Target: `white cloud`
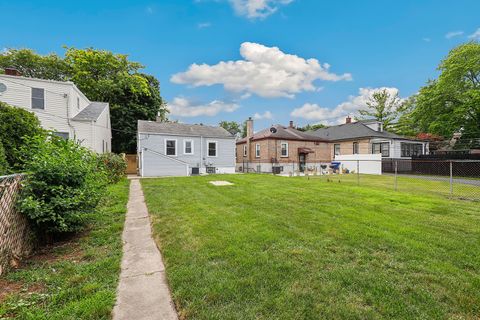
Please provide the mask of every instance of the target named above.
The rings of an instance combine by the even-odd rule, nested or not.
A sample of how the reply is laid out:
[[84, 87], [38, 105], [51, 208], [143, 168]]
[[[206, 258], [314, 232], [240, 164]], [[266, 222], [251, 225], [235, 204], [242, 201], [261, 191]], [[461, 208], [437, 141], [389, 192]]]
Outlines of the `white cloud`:
[[465, 33], [462, 31], [453, 31], [446, 33], [445, 36], [446, 39], [449, 39], [463, 35]]
[[326, 63], [321, 63], [315, 58], [306, 59], [282, 52], [278, 47], [268, 47], [257, 43], [243, 42], [240, 48], [240, 53], [244, 60], [230, 61], [222, 61], [214, 65], [200, 64], [191, 64], [187, 71], [175, 74], [171, 77], [171, 81], [178, 84], [190, 84], [195, 87], [222, 84], [226, 90], [243, 94], [252, 93], [262, 97], [270, 98], [279, 97], [288, 97], [293, 98], [298, 92], [319, 90], [313, 82], [317, 80], [331, 81], [352, 80], [351, 74], [347, 73], [340, 75], [329, 72], [330, 65]]
[[203, 23], [198, 23], [197, 27], [200, 29], [211, 27], [211, 23], [209, 22], [201, 22]]
[[257, 113], [255, 113], [253, 117], [255, 117], [253, 118], [257, 120], [266, 119], [271, 119], [273, 118], [273, 114], [269, 111], [265, 111], [263, 114]]
[[214, 116], [221, 112], [232, 112], [238, 109], [239, 105], [235, 103], [228, 103], [223, 101], [215, 100], [209, 103], [203, 104], [197, 104], [193, 103], [187, 99], [182, 97], [175, 97], [171, 103], [167, 103], [167, 107], [172, 115], [183, 117], [211, 116]]
[[423, 41], [427, 42], [431, 42], [431, 39], [429, 38], [422, 38]]
[[294, 1], [292, 0], [228, 0], [237, 14], [241, 16], [244, 16], [250, 19], [260, 19], [265, 18], [277, 11], [279, 6], [288, 4]]
[[468, 36], [468, 38], [476, 40], [480, 40], [480, 28], [478, 28], [474, 33]]
[[354, 116], [358, 115], [358, 110], [363, 109], [367, 106], [367, 103], [372, 96], [373, 93], [384, 89], [388, 91], [391, 97], [396, 95], [400, 91], [396, 88], [390, 87], [381, 87], [379, 88], [360, 88], [358, 96], [349, 96], [348, 100], [338, 105], [334, 108], [330, 108], [322, 107], [317, 104], [306, 103], [302, 107], [294, 109], [291, 113], [291, 116], [319, 122], [328, 125], [332, 125], [344, 123], [346, 115]]
[[150, 6], [148, 6], [145, 8], [145, 12], [150, 15], [154, 13], [154, 8]]

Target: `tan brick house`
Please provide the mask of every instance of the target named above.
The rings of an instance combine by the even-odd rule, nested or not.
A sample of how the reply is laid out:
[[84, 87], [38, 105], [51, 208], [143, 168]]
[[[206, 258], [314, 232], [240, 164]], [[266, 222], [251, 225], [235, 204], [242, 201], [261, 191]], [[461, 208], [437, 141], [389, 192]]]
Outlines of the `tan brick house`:
[[320, 169], [320, 164], [330, 162], [331, 156], [331, 149], [329, 141], [295, 129], [292, 120], [288, 127], [277, 124], [256, 133], [253, 132], [253, 121], [250, 117], [247, 121], [247, 137], [236, 141], [236, 155], [237, 171], [250, 172], [270, 172], [274, 171], [286, 173], [298, 171], [302, 172], [306, 170]]

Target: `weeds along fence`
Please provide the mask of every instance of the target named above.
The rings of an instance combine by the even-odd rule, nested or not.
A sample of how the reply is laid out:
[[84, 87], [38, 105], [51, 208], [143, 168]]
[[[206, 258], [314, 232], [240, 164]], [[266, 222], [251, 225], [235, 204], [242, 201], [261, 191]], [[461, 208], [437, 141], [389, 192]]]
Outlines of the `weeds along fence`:
[[23, 174], [13, 174], [15, 175], [0, 176], [0, 275], [10, 268], [15, 267], [22, 258], [30, 254], [34, 247], [34, 239], [26, 217], [19, 212], [16, 207], [17, 198], [21, 189], [21, 184], [25, 177]]
[[247, 162], [237, 163], [237, 171], [248, 173], [273, 173], [283, 176], [304, 176], [310, 178], [336, 182], [378, 187], [399, 191], [404, 191], [425, 194], [435, 193], [454, 197], [480, 201], [480, 160], [412, 159], [383, 159], [381, 160], [348, 160], [334, 161], [328, 160], [317, 162], [284, 161], [280, 163], [269, 163], [259, 160]]

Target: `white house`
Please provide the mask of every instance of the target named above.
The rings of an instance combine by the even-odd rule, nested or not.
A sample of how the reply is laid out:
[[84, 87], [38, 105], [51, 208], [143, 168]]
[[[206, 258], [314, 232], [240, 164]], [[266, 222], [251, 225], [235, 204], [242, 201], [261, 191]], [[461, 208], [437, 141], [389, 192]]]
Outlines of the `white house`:
[[10, 105], [26, 109], [36, 114], [44, 128], [62, 137], [76, 140], [82, 145], [98, 153], [111, 152], [111, 132], [109, 104], [101, 102], [92, 102], [71, 82], [67, 82], [21, 77], [16, 70], [6, 69], [4, 74], [0, 74], [0, 100]]
[[203, 125], [195, 125], [176, 123], [170, 123], [139, 120], [137, 142], [139, 165], [139, 172], [141, 176], [186, 176], [194, 174], [215, 173], [235, 173], [235, 137], [223, 128]]

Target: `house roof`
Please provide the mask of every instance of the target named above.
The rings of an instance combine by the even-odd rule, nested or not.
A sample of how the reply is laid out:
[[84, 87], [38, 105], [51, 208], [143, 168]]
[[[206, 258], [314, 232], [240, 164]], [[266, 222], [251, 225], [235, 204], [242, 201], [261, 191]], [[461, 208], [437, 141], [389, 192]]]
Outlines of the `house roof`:
[[234, 138], [234, 136], [222, 127], [214, 126], [210, 126], [194, 124], [187, 124], [166, 122], [146, 121], [142, 120], [138, 120], [138, 132], [145, 133], [157, 133], [177, 135], [186, 136], [200, 136], [216, 138]]
[[309, 131], [308, 133], [321, 138], [329, 140], [343, 140], [363, 138], [375, 138], [398, 139], [402, 139], [411, 140], [411, 139], [392, 133], [385, 131], [377, 131], [372, 129], [365, 124], [372, 121], [357, 121], [359, 122], [348, 123], [329, 127], [325, 128], [321, 128], [314, 131]]
[[[271, 126], [276, 129], [275, 133], [270, 132], [271, 127], [262, 130], [256, 133], [251, 137], [251, 141], [259, 140], [264, 139], [273, 139], [292, 140], [309, 141], [313, 141], [328, 142], [328, 141], [320, 137], [315, 136], [310, 133], [303, 132], [291, 127], [287, 127], [278, 124]], [[247, 138], [243, 138], [239, 140], [238, 139], [237, 143], [243, 143], [247, 141]]]
[[77, 121], [94, 121], [98, 119], [99, 117], [103, 112], [109, 105], [108, 103], [100, 102], [91, 102], [91, 103], [72, 118], [72, 120]]

